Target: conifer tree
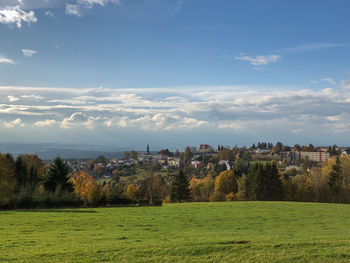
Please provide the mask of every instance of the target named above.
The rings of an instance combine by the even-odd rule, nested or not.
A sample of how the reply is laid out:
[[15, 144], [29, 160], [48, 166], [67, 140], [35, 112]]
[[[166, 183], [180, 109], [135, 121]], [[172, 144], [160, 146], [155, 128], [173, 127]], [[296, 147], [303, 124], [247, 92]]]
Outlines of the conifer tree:
[[178, 202], [189, 201], [190, 199], [190, 195], [189, 182], [186, 176], [183, 171], [184, 170], [180, 170], [174, 177], [172, 182], [171, 185], [170, 197], [172, 202]]
[[332, 172], [331, 170], [328, 184], [332, 197], [336, 202], [339, 201], [339, 195], [341, 191], [342, 178], [340, 161], [339, 157], [337, 157], [336, 162], [332, 167]]
[[50, 167], [48, 171], [45, 183], [45, 189], [52, 192], [57, 191], [55, 190], [59, 188], [61, 189], [59, 190], [72, 192], [74, 189], [72, 183], [68, 180], [70, 179], [68, 175], [69, 173], [69, 168], [67, 164], [59, 157], [57, 157], [53, 162]]

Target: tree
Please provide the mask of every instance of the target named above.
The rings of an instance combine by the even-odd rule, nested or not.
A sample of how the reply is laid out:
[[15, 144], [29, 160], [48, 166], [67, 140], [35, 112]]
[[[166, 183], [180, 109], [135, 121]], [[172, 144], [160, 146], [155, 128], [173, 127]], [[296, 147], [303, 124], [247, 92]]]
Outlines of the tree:
[[124, 153], [124, 158], [125, 160], [129, 160], [131, 155], [130, 152], [126, 151]]
[[125, 196], [131, 200], [134, 201], [138, 201], [139, 199], [139, 187], [134, 185], [135, 184], [129, 184], [126, 189]]
[[213, 179], [211, 175], [207, 175], [204, 179], [198, 179], [194, 176], [191, 180], [190, 183], [191, 196], [193, 201], [198, 202], [205, 202], [210, 200], [210, 198], [213, 194], [215, 181]]
[[45, 185], [45, 189], [48, 191], [54, 192], [58, 188], [60, 188], [60, 190], [65, 191], [72, 192], [73, 190], [73, 186], [69, 179], [70, 179], [68, 175], [69, 173], [69, 168], [67, 164], [59, 157], [57, 157], [50, 166], [50, 167], [47, 173], [46, 178], [44, 185]]
[[12, 198], [14, 194], [15, 180], [15, 168], [14, 161], [11, 155], [7, 154], [6, 155], [0, 154], [0, 206], [4, 206], [8, 205]]
[[337, 202], [339, 201], [339, 197], [341, 190], [342, 180], [341, 167], [340, 162], [340, 158], [338, 157], [336, 158], [336, 162], [332, 167], [332, 171], [330, 172], [328, 185], [329, 185], [330, 190], [333, 200]]
[[171, 152], [167, 149], [162, 149], [157, 153], [168, 156], [169, 157], [173, 157], [174, 155], [175, 154]]
[[212, 200], [217, 201], [222, 201], [226, 200], [226, 195], [233, 193], [233, 194], [237, 193], [238, 188], [237, 183], [237, 178], [233, 170], [229, 170], [231, 171], [224, 171], [219, 174], [216, 178], [215, 180], [214, 193], [212, 197]]
[[71, 179], [74, 188], [74, 192], [78, 195], [83, 202], [87, 204], [92, 206], [96, 206], [102, 198], [103, 196], [102, 186], [98, 184], [94, 178], [85, 171], [79, 171], [74, 174]]
[[36, 155], [30, 155], [27, 154], [18, 156], [15, 162], [16, 176], [16, 189], [17, 193], [20, 189], [24, 188], [28, 191], [33, 192], [37, 186], [41, 183], [44, 178], [44, 165], [41, 159]]
[[277, 166], [275, 162], [271, 162], [265, 164], [257, 163], [250, 168], [248, 172], [248, 175], [245, 182], [246, 197], [250, 200], [283, 200], [283, 189], [281, 180], [278, 171]]
[[189, 184], [188, 180], [183, 171], [184, 170], [180, 170], [174, 177], [172, 182], [171, 185], [170, 197], [172, 202], [178, 202], [189, 201], [190, 199], [190, 193]]
[[135, 160], [139, 159], [138, 158], [139, 154], [137, 151], [133, 150], [131, 152], [131, 157]]
[[192, 158], [193, 155], [192, 154], [191, 150], [189, 146], [188, 145], [185, 149], [184, 154], [184, 160], [185, 162], [189, 162]]

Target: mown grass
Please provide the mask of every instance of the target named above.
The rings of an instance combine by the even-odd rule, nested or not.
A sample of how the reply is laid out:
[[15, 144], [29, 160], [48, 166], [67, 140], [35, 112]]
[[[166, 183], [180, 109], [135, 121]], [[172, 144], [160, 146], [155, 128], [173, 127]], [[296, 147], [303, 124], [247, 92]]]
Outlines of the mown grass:
[[225, 203], [202, 203], [170, 204], [159, 207], [76, 209], [21, 211], [0, 211], [0, 262], [235, 262], [350, 262], [350, 205], [306, 203], [272, 202], [229, 202]]

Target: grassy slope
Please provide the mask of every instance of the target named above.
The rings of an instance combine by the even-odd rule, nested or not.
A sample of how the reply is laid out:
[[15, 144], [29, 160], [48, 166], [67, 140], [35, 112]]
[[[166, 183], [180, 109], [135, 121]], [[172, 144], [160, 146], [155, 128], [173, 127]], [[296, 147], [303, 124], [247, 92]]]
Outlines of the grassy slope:
[[[144, 180], [147, 175], [147, 171], [146, 170], [141, 168], [137, 168], [135, 174], [130, 176], [121, 176], [120, 178], [120, 182], [130, 183], [134, 181], [135, 181], [134, 178], [137, 178], [137, 180]], [[159, 175], [163, 176], [163, 177], [168, 175], [168, 171], [166, 170], [155, 171], [154, 174], [155, 176]]]
[[37, 262], [193, 262], [205, 261], [210, 262], [267, 262], [350, 262], [350, 205], [273, 202], [232, 202], [230, 203], [203, 203], [173, 204], [160, 207], [82, 209], [27, 211], [10, 211], [0, 212], [0, 261]]

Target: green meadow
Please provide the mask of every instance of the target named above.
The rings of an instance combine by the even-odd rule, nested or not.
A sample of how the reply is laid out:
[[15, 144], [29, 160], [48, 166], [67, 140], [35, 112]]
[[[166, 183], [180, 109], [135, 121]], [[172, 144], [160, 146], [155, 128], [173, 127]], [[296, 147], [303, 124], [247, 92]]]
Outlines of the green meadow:
[[309, 203], [277, 202], [224, 202], [220, 203], [201, 203], [167, 204], [160, 207], [145, 207], [66, 209], [7, 211], [0, 211], [0, 262], [270, 262], [350, 262], [350, 205]]

